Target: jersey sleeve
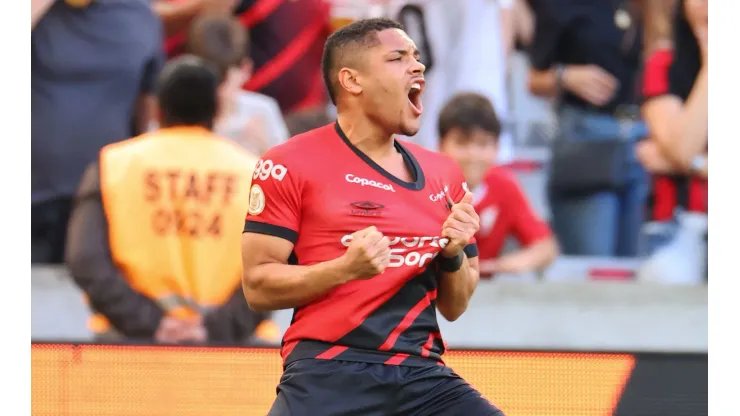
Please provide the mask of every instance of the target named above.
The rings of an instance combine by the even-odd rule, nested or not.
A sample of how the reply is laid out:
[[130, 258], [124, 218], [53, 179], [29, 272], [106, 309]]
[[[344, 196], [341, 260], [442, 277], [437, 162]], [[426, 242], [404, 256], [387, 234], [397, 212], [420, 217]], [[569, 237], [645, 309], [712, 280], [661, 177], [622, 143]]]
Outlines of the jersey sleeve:
[[512, 214], [511, 229], [511, 233], [522, 246], [527, 246], [542, 239], [551, 235], [551, 231], [548, 225], [536, 214], [532, 208], [518, 183], [512, 179], [509, 187], [508, 198], [508, 211]]
[[299, 176], [298, 167], [295, 163], [291, 163], [289, 158], [279, 146], [267, 152], [256, 164], [250, 189], [249, 206], [245, 222], [244, 232], [249, 232], [270, 235], [283, 238], [295, 244], [297, 239], [301, 221], [302, 187], [302, 180]]
[[[469, 189], [462, 172], [459, 166], [454, 162], [450, 160], [452, 166], [448, 181], [450, 199], [451, 198], [454, 204], [461, 201], [465, 194]], [[474, 257], [478, 257], [479, 253], [475, 237], [472, 237], [467, 245], [464, 249], [466, 256], [470, 258]]]

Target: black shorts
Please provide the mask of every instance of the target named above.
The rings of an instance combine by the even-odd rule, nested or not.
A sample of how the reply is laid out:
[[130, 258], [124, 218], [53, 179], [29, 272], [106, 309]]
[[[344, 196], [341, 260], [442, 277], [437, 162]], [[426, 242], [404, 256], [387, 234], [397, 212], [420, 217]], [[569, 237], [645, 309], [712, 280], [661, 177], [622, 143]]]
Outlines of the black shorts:
[[277, 398], [267, 416], [503, 416], [502, 412], [485, 399], [482, 395], [446, 366], [411, 367], [332, 360], [305, 359], [291, 363], [285, 370], [277, 390]]

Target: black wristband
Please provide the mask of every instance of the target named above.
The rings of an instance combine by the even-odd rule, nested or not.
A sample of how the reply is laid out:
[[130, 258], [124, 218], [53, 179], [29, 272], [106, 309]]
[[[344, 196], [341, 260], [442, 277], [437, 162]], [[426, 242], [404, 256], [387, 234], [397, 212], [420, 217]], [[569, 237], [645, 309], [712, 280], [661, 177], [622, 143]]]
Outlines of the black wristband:
[[454, 257], [445, 257], [441, 254], [439, 255], [437, 260], [439, 271], [449, 273], [453, 273], [458, 271], [462, 266], [464, 253], [460, 252]]

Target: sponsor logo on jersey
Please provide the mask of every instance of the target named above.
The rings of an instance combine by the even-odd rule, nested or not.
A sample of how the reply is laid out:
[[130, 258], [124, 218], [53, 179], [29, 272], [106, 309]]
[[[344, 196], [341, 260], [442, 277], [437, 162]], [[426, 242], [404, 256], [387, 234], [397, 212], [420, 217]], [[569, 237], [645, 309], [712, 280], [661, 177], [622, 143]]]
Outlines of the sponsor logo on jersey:
[[265, 195], [261, 187], [257, 184], [252, 184], [250, 191], [248, 213], [252, 215], [256, 216], [262, 213], [265, 207]]
[[445, 185], [443, 189], [443, 190], [436, 194], [431, 194], [428, 198], [433, 202], [437, 202], [445, 200], [446, 195], [449, 191], [449, 187]]
[[365, 200], [349, 203], [352, 208], [350, 212], [351, 215], [368, 216], [380, 216], [384, 207], [383, 205], [369, 201]]
[[264, 160], [260, 159], [257, 164], [254, 171], [253, 175], [253, 179], [267, 180], [270, 176], [271, 177], [278, 181], [282, 181], [287, 174], [288, 170], [285, 166], [279, 164], [275, 164], [272, 160]]
[[[429, 264], [449, 242], [448, 238], [434, 237], [398, 237], [389, 237], [390, 241], [390, 261], [388, 267], [392, 267], [396, 268], [405, 266], [423, 268], [429, 265]], [[341, 244], [348, 248], [352, 240], [352, 234], [347, 234], [341, 238]], [[429, 250], [430, 247], [434, 249]]]
[[389, 184], [385, 184], [374, 180], [370, 180], [356, 176], [352, 174], [348, 174], [345, 176], [345, 180], [350, 183], [354, 183], [359, 184], [364, 187], [365, 186], [369, 186], [377, 188], [388, 191], [395, 192], [393, 186]]

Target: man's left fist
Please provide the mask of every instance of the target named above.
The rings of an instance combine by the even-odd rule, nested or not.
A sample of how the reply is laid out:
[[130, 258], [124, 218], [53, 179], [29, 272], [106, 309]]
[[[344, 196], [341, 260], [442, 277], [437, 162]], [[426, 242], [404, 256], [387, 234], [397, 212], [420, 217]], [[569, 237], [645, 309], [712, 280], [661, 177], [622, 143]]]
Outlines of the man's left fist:
[[467, 191], [461, 201], [451, 206], [451, 213], [443, 224], [441, 236], [450, 240], [442, 251], [442, 255], [446, 257], [455, 257], [460, 253], [479, 229], [479, 217], [472, 206], [473, 194]]

